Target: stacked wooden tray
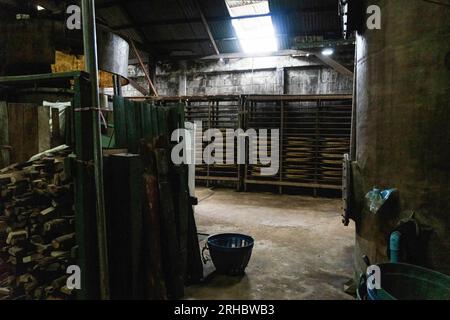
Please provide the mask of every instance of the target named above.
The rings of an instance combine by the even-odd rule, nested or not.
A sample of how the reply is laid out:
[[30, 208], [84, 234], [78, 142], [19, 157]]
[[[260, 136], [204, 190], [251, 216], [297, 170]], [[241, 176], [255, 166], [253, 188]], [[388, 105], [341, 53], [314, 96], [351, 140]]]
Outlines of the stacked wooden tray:
[[316, 127], [317, 103], [314, 101], [284, 101], [283, 126], [283, 141], [282, 156], [283, 160], [282, 165], [283, 181], [287, 183], [314, 183], [316, 179], [316, 167], [315, 163], [317, 143], [315, 139]]
[[[270, 157], [272, 152], [272, 138], [270, 130], [280, 130], [281, 126], [281, 103], [274, 101], [261, 103], [255, 102], [250, 103], [245, 106], [246, 122], [246, 129], [255, 129], [258, 135], [258, 145], [267, 145], [267, 157]], [[265, 164], [261, 163], [258, 151], [258, 146], [249, 143], [248, 148], [249, 159], [253, 159], [257, 160], [257, 163], [252, 163], [249, 161], [246, 166], [245, 175], [245, 180], [274, 181], [280, 181], [280, 172], [274, 175], [263, 175], [261, 169], [270, 167], [270, 164]], [[260, 135], [262, 130], [267, 130], [267, 136], [265, 137]], [[277, 142], [281, 147], [281, 135]], [[279, 166], [279, 160], [272, 165]]]
[[349, 153], [350, 149], [351, 119], [351, 115], [352, 105], [351, 100], [329, 101], [321, 101], [319, 115], [319, 134], [318, 139], [319, 143], [318, 154], [320, 162], [319, 169], [319, 182], [325, 184], [335, 185], [339, 187], [342, 185], [342, 166], [344, 154]]
[[[257, 150], [248, 143], [246, 148], [247, 162], [245, 166], [226, 164], [218, 164], [212, 165], [200, 164], [196, 165], [196, 175], [198, 180], [215, 181], [235, 181], [239, 184], [262, 184], [282, 186], [340, 189], [342, 182], [342, 163], [343, 155], [349, 152], [350, 146], [352, 99], [351, 95], [302, 95], [298, 96], [284, 95], [249, 95], [245, 96], [215, 96], [164, 98], [165, 104], [169, 101], [183, 101], [186, 105], [186, 119], [191, 122], [201, 120], [204, 130], [211, 128], [218, 128], [222, 133], [224, 138], [227, 129], [254, 129], [258, 132], [262, 129], [279, 129], [279, 161], [274, 164], [280, 166], [277, 174], [270, 176], [261, 175], [261, 169], [270, 166], [262, 164], [259, 160], [256, 164], [248, 161], [253, 157], [257, 156]], [[202, 152], [208, 143], [202, 142]], [[201, 138], [202, 132], [197, 131], [197, 137]], [[268, 152], [269, 156], [272, 151], [269, 143]], [[238, 157], [235, 146], [234, 158]], [[245, 168], [240, 175], [240, 167]], [[224, 148], [224, 160], [227, 154]]]
[[[202, 121], [202, 131], [196, 130], [196, 141], [202, 141], [202, 137], [207, 129], [216, 129], [220, 131], [223, 138], [224, 148], [222, 152], [223, 163], [206, 164], [203, 158], [203, 151], [211, 142], [202, 142], [202, 148], [196, 148], [196, 159], [203, 159], [202, 163], [196, 164], [196, 176], [197, 180], [215, 181], [230, 181], [239, 182], [239, 167], [237, 164], [237, 151], [235, 146], [233, 153], [227, 151], [226, 138], [227, 131], [235, 130], [239, 128], [239, 120], [240, 100], [240, 96], [213, 96], [215, 97], [192, 98], [187, 100], [186, 105], [186, 119], [191, 122], [198, 121]], [[227, 158], [233, 158], [233, 164], [226, 164]], [[219, 156], [219, 154], [214, 155]]]
[[259, 167], [254, 165], [247, 165], [245, 184], [263, 184], [283, 186], [305, 187], [335, 189], [340, 189], [342, 182], [342, 163], [343, 155], [349, 152], [350, 146], [351, 117], [352, 103], [351, 96], [329, 96], [325, 95], [313, 96], [247, 96], [245, 102], [246, 122], [247, 128], [280, 128], [280, 169], [279, 174], [273, 177], [263, 177], [257, 174]]

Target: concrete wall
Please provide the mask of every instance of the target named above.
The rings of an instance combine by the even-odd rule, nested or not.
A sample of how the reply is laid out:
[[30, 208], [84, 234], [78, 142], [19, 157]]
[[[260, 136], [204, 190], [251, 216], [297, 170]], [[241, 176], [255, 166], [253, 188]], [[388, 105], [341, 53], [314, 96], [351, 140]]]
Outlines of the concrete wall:
[[318, 67], [314, 68], [305, 68], [287, 69], [287, 94], [352, 94], [353, 79], [338, 73], [332, 69], [324, 67]]
[[[156, 71], [156, 87], [160, 96], [240, 94], [352, 94], [353, 79], [340, 74], [311, 57], [294, 58], [290, 56], [282, 57], [268, 57], [233, 59], [227, 60], [223, 62], [211, 61], [184, 63], [159, 63]], [[148, 87], [142, 71], [137, 66], [130, 66], [128, 74], [146, 88]], [[141, 94], [130, 85], [123, 89], [124, 96], [140, 96]]]

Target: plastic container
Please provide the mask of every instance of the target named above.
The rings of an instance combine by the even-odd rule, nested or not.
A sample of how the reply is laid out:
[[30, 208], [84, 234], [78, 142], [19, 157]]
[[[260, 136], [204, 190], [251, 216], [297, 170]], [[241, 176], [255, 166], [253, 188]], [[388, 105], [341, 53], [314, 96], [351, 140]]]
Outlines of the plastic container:
[[381, 289], [367, 290], [367, 300], [450, 300], [450, 277], [444, 274], [418, 266], [400, 263], [387, 263], [378, 265], [381, 270]]
[[[250, 260], [254, 244], [254, 239], [251, 237], [246, 235], [231, 233], [219, 234], [208, 237], [207, 244], [203, 250], [203, 254], [205, 250], [209, 250], [210, 255], [217, 272], [223, 274], [236, 276], [245, 274], [245, 270]], [[205, 263], [208, 260], [204, 258], [203, 259]]]

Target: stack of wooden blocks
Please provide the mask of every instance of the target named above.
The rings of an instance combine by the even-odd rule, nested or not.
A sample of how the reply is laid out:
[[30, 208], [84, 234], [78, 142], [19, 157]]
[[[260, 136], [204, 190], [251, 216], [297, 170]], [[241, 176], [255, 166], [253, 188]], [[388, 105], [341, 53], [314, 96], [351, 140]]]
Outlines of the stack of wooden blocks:
[[0, 299], [73, 299], [72, 291], [66, 287], [67, 273], [67, 267], [75, 263], [77, 250], [75, 235], [75, 215], [73, 205], [73, 188], [70, 176], [66, 175], [64, 162], [67, 152], [62, 152], [57, 155], [46, 155], [35, 161], [10, 166], [0, 171]]

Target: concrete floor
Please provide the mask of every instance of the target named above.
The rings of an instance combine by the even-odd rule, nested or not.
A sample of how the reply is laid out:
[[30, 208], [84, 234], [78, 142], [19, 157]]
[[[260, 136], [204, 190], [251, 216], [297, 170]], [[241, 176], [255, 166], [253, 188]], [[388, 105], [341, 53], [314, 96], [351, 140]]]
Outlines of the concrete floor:
[[[212, 275], [205, 283], [187, 288], [186, 299], [235, 299], [239, 300], [254, 299], [354, 299], [343, 292], [343, 284], [352, 277], [352, 257], [354, 242], [354, 228], [342, 226], [340, 215], [341, 202], [337, 199], [329, 199], [300, 196], [277, 195], [266, 193], [238, 193], [232, 190], [198, 188], [197, 195], [200, 201], [196, 209], [196, 219], [199, 233], [213, 234], [227, 232], [235, 232], [249, 234], [256, 240], [251, 260], [243, 277], [233, 277]], [[206, 272], [213, 269], [212, 265], [206, 267]]]

